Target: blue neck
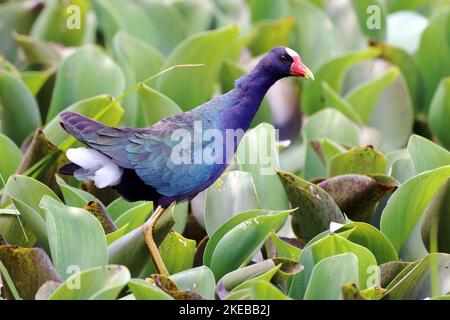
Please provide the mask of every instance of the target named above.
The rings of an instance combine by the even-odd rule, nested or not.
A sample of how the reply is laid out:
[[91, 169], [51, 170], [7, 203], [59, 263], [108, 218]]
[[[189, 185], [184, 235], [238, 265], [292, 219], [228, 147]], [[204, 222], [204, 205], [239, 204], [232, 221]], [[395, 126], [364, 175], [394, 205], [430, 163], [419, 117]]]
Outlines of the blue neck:
[[237, 80], [235, 84], [235, 89], [232, 91], [235, 102], [232, 107], [226, 110], [225, 115], [225, 121], [227, 128], [239, 128], [245, 131], [248, 129], [261, 104], [264, 97], [272, 85], [280, 79], [275, 77], [260, 64], [254, 68], [253, 71]]
[[235, 84], [235, 88], [243, 92], [241, 93], [261, 96], [261, 101], [265, 94], [275, 82], [279, 80], [278, 78], [274, 77], [271, 73], [264, 69], [264, 67], [262, 64], [258, 64], [250, 73], [244, 76], [237, 80]]

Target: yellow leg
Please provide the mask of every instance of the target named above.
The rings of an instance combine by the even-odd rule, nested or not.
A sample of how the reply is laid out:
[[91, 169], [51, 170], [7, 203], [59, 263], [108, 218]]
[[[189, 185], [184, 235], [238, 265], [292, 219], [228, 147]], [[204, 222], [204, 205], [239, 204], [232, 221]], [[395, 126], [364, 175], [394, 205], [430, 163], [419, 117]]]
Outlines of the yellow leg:
[[157, 245], [154, 240], [154, 235], [153, 235], [157, 221], [161, 217], [165, 210], [163, 207], [159, 206], [154, 212], [150, 218], [143, 227], [144, 236], [145, 240], [150, 252], [155, 267], [158, 274], [161, 274], [169, 277], [169, 273], [164, 263]]

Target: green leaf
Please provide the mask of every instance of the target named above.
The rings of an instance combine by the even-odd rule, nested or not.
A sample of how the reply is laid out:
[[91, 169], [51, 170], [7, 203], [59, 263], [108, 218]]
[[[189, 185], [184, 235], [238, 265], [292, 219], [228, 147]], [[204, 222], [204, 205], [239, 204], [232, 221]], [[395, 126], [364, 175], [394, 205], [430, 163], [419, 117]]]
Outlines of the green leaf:
[[316, 81], [305, 83], [302, 96], [302, 109], [308, 116], [325, 107], [321, 98], [322, 86], [322, 82], [327, 82], [332, 90], [338, 93], [341, 92], [343, 80], [346, 72], [352, 65], [362, 61], [374, 58], [380, 55], [381, 50], [373, 48], [368, 48], [370, 49], [354, 53], [347, 54], [332, 60], [324, 64], [320, 68], [315, 74]]
[[49, 248], [49, 244], [45, 222], [45, 210], [39, 207], [40, 202], [43, 197], [48, 196], [56, 200], [59, 200], [55, 193], [52, 191], [45, 185], [32, 178], [19, 175], [12, 175], [8, 181], [5, 188], [5, 193], [10, 197], [16, 208], [20, 213], [20, 216], [23, 220], [31, 229], [48, 253], [50, 252]]
[[331, 196], [342, 211], [352, 220], [362, 220], [369, 221], [372, 210], [379, 200], [395, 191], [399, 184], [397, 181], [387, 176], [378, 175], [370, 176], [351, 174], [337, 176], [323, 181], [317, 184]]
[[[379, 280], [377, 273], [377, 260], [370, 250], [358, 244], [352, 242], [336, 234], [330, 234], [330, 235], [322, 239], [311, 245], [311, 252], [315, 266], [320, 261], [324, 259], [338, 254], [350, 252], [356, 255], [358, 259], [359, 286], [363, 289], [379, 284]], [[354, 280], [349, 282], [355, 282]]]
[[225, 276], [221, 278], [218, 284], [216, 292], [220, 299], [224, 299], [228, 300], [233, 294], [242, 290], [251, 288], [252, 283], [260, 280], [269, 282], [278, 283], [282, 286], [287, 278], [296, 274], [303, 270], [303, 266], [296, 261], [282, 258], [275, 258], [273, 259], [268, 259], [236, 270], [226, 274]]
[[291, 259], [297, 261], [299, 260], [301, 253], [301, 249], [290, 244], [286, 242], [281, 239], [273, 232], [271, 232], [270, 237], [271, 242], [275, 250], [276, 257], [286, 258]]
[[273, 259], [268, 259], [260, 262], [243, 267], [228, 273], [221, 278], [218, 282], [216, 291], [222, 300], [224, 296], [228, 296], [231, 293], [237, 292], [243, 289], [248, 289], [251, 282], [259, 280], [271, 281], [271, 280], [280, 269], [281, 264], [277, 266]]
[[[432, 200], [436, 193], [444, 183], [450, 176], [450, 166], [446, 166], [430, 171], [424, 172], [410, 179], [398, 188], [396, 192], [392, 195], [383, 211], [381, 219], [381, 230], [390, 240], [403, 259], [408, 260], [414, 260], [423, 256], [424, 249], [420, 233], [419, 223], [426, 208]], [[421, 241], [411, 247], [405, 245], [416, 243], [413, 241]]]
[[210, 2], [206, 2], [206, 4], [204, 0], [192, 0], [188, 1], [178, 1], [172, 4], [178, 11], [183, 16], [185, 23], [184, 25], [189, 36], [206, 30], [211, 26], [213, 18], [213, 10], [214, 8]]
[[[250, 210], [260, 209], [261, 205], [254, 186], [251, 175], [247, 172], [233, 171], [223, 175], [211, 186], [206, 190], [205, 211], [205, 225], [207, 233], [211, 235], [230, 218], [239, 213]], [[218, 207], [217, 203], [222, 203]]]
[[255, 128], [247, 132], [239, 145], [236, 155], [237, 160], [242, 170], [250, 173], [263, 209], [270, 210], [281, 210], [290, 208], [287, 197], [280, 180], [274, 171], [280, 169], [276, 132], [274, 126], [264, 123], [259, 125]]
[[130, 232], [129, 225], [129, 223], [120, 228], [106, 235], [106, 238], [108, 246], [129, 232]]
[[118, 228], [120, 228], [129, 223], [129, 230], [131, 231], [144, 224], [145, 222], [151, 214], [153, 209], [153, 202], [146, 202], [142, 204], [134, 207], [128, 210], [118, 217], [114, 222]]
[[[264, 216], [259, 216], [243, 222], [238, 225], [231, 230], [223, 237], [219, 241], [215, 249], [211, 259], [211, 269], [217, 279], [222, 277], [226, 273], [236, 269], [250, 259], [255, 251], [259, 248], [272, 230], [280, 228], [284, 223], [289, 213], [288, 211], [278, 213]], [[237, 240], [240, 245], [236, 246]]]
[[385, 6], [383, 1], [379, 0], [352, 0], [352, 4], [356, 13], [359, 23], [361, 30], [371, 39], [383, 41], [386, 37], [386, 19], [387, 14]]
[[17, 144], [21, 144], [25, 138], [37, 128], [41, 123], [41, 119], [38, 105], [35, 99], [24, 83], [12, 74], [4, 70], [0, 70], [0, 118], [1, 120], [0, 131], [9, 137]]
[[25, 56], [26, 60], [29, 64], [38, 64], [43, 65], [48, 67], [52, 67], [59, 63], [61, 58], [61, 54], [59, 50], [54, 47], [49, 43], [40, 40], [30, 36], [16, 33], [14, 33], [13, 36], [18, 45], [22, 50]]
[[214, 84], [219, 75], [222, 64], [230, 50], [230, 46], [233, 46], [237, 39], [240, 30], [235, 26], [231, 26], [195, 35], [185, 40], [174, 49], [164, 64], [163, 69], [178, 64], [204, 64], [204, 66], [198, 68], [178, 69], [165, 74], [158, 78], [158, 89], [164, 94], [173, 100], [185, 111], [189, 110], [209, 100], [213, 94], [214, 88]]
[[331, 107], [339, 111], [351, 120], [358, 123], [364, 123], [361, 117], [351, 104], [346, 100], [338, 95], [326, 82], [322, 82], [322, 94], [325, 100], [324, 104], [326, 108], [327, 107]]
[[123, 92], [125, 87], [125, 80], [122, 72], [115, 62], [97, 47], [91, 45], [87, 45], [79, 48], [73, 53], [67, 57], [62, 61], [58, 71], [51, 101], [47, 117], [47, 122], [52, 120], [59, 113], [75, 102], [101, 94], [108, 94], [112, 96], [117, 96]]
[[[54, 268], [47, 254], [40, 248], [22, 248], [6, 245], [2, 245], [0, 248], [0, 260], [6, 269], [20, 297], [27, 300], [31, 300], [35, 298], [35, 294], [43, 283], [49, 280], [60, 281], [60, 277]], [[12, 293], [8, 288], [6, 291], [6, 297], [12, 300]], [[8, 281], [3, 281], [4, 285], [8, 285]], [[4, 276], [2, 271], [2, 277]]]
[[360, 222], [354, 222], [345, 225], [337, 230], [336, 229], [336, 233], [340, 234], [344, 232], [351, 231], [347, 238], [350, 241], [365, 247], [371, 251], [375, 257], [378, 264], [381, 264], [393, 261], [398, 261], [398, 257], [394, 247], [387, 237], [377, 229], [371, 225], [366, 223]]
[[359, 283], [358, 257], [354, 254], [350, 252], [345, 253], [325, 258], [317, 263], [314, 267], [304, 298], [306, 300], [342, 300], [341, 286], [347, 283]]
[[[312, 271], [314, 267], [315, 263], [313, 258], [311, 246], [315, 243], [331, 234], [330, 230], [326, 230], [315, 237], [310, 241], [306, 245], [302, 250], [300, 258], [299, 263], [304, 266], [304, 270], [300, 273], [296, 274], [293, 278], [288, 284], [289, 292], [289, 296], [297, 300], [303, 299], [305, 292], [311, 276]], [[349, 232], [341, 233], [341, 237], [347, 237]]]
[[174, 207], [170, 207], [172, 211], [173, 218], [175, 222], [174, 227], [173, 225], [173, 230], [181, 234], [184, 232], [188, 222], [189, 217], [189, 202], [185, 201], [187, 202], [183, 202], [177, 203]]
[[430, 5], [435, 2], [434, 1], [426, 0], [399, 0], [395, 1], [388, 1], [386, 4], [389, 12], [393, 12], [405, 10], [417, 10], [422, 7], [425, 6]]
[[163, 58], [159, 52], [149, 44], [130, 35], [123, 31], [118, 31], [113, 39], [113, 50], [114, 56], [122, 67], [123, 68], [129, 68], [134, 77], [134, 82], [128, 85], [134, 86], [138, 82], [143, 81], [149, 77], [159, 72], [163, 63]]
[[152, 125], [163, 119], [183, 112], [178, 105], [169, 98], [157, 91], [145, 85], [144, 85], [137, 91], [138, 97], [139, 109], [143, 114], [144, 118], [143, 125], [148, 126]]
[[422, 240], [431, 253], [435, 250], [441, 252], [450, 253], [450, 229], [450, 178], [448, 178], [446, 182], [442, 185], [433, 198], [426, 209], [423, 215], [421, 230]]
[[[89, 1], [85, 0], [72, 0], [69, 2], [63, 2], [56, 0], [47, 0], [43, 9], [34, 23], [30, 33], [33, 37], [50, 42], [60, 43], [66, 46], [77, 46], [86, 42], [86, 39], [90, 39], [94, 36], [89, 33], [96, 33], [91, 27], [92, 21], [87, 21], [94, 18], [89, 16]], [[80, 26], [73, 28], [68, 28], [69, 24], [76, 24], [73, 15], [76, 14], [80, 22]], [[77, 11], [69, 10], [73, 5], [77, 6]]]
[[104, 231], [99, 221], [92, 215], [88, 212], [80, 208], [70, 207], [64, 205], [49, 196], [44, 196], [39, 206], [46, 211], [45, 219], [51, 252], [52, 260], [60, 275], [66, 280], [70, 274], [71, 268], [75, 265], [82, 271], [93, 267], [106, 265], [108, 260], [107, 246]]
[[409, 141], [407, 149], [413, 163], [416, 174], [431, 170], [436, 169], [443, 166], [450, 165], [450, 152], [445, 149], [422, 137], [417, 135], [412, 135]]
[[364, 124], [369, 124], [376, 105], [385, 89], [393, 83], [397, 79], [400, 74], [400, 70], [396, 67], [391, 67], [386, 73], [373, 80], [362, 84], [353, 89], [348, 93], [346, 94], [345, 99], [351, 104], [362, 119]]
[[243, 289], [232, 293], [225, 297], [225, 300], [230, 300], [234, 301], [241, 300], [251, 300], [251, 289], [247, 288], [248, 289]]
[[[113, 39], [112, 47], [114, 58], [122, 68], [126, 79], [126, 85], [127, 89], [134, 87], [139, 82], [146, 80], [151, 76], [159, 72], [163, 63], [163, 58], [159, 52], [149, 44], [122, 31], [118, 31]], [[124, 99], [123, 104], [127, 106], [126, 111], [126, 121], [131, 126], [141, 125], [140, 120], [142, 113], [139, 108], [138, 94], [132, 93]], [[154, 82], [149, 83], [154, 84]]]
[[99, 26], [104, 36], [107, 47], [110, 47], [114, 35], [120, 30], [125, 32], [132, 36], [142, 40], [150, 44], [156, 43], [156, 27], [141, 8], [135, 3], [131, 3], [125, 0], [116, 0], [113, 2], [106, 0], [93, 0], [93, 6], [96, 14], [99, 20]]
[[147, 282], [141, 279], [133, 279], [128, 282], [129, 288], [137, 300], [175, 300], [171, 296], [155, 285]]
[[429, 25], [422, 35], [421, 44], [418, 52], [417, 53], [417, 61], [424, 80], [425, 94], [424, 105], [429, 106], [441, 79], [450, 75], [450, 60], [446, 58], [450, 55], [450, 41], [449, 37], [450, 32], [448, 27], [450, 18], [450, 7], [444, 7], [444, 9], [439, 11]]
[[400, 150], [394, 151], [388, 154], [389, 162], [388, 167], [388, 171], [392, 177], [396, 179], [403, 184], [407, 180], [415, 175], [415, 171], [413, 163], [411, 159], [407, 150], [405, 148]]
[[184, 18], [174, 5], [167, 3], [161, 3], [152, 1], [140, 0], [139, 4], [155, 25], [158, 26], [157, 39], [157, 44], [154, 45], [166, 56], [172, 51], [174, 47], [187, 37], [188, 31], [188, 27]]
[[278, 19], [289, 13], [288, 1], [284, 0], [275, 1], [271, 0], [247, 0], [250, 10], [252, 21], [255, 22], [261, 20]]
[[409, 92], [413, 102], [414, 108], [417, 111], [423, 107], [422, 99], [423, 99], [422, 93], [423, 89], [423, 85], [421, 75], [419, 71], [418, 66], [416, 62], [413, 57], [403, 50], [399, 48], [383, 43], [376, 43], [376, 47], [380, 48], [382, 51], [381, 58], [382, 58], [397, 66], [398, 66], [406, 81], [409, 89]]
[[248, 46], [253, 56], [261, 55], [269, 51], [274, 47], [279, 46], [288, 46], [290, 38], [291, 33], [294, 26], [294, 21], [292, 17], [288, 17], [275, 21], [261, 21], [254, 25], [252, 32], [251, 40]]
[[[120, 124], [124, 111], [119, 103], [115, 101], [112, 97], [105, 95], [100, 95], [94, 97], [78, 101], [65, 109], [65, 111], [69, 111], [79, 113], [89, 118], [95, 118], [95, 120], [109, 126], [117, 126]], [[70, 136], [66, 131], [61, 128], [59, 117], [55, 117], [49, 122], [48, 122], [44, 128], [44, 133], [54, 145], [59, 145], [62, 143]]]
[[336, 155], [346, 151], [347, 149], [341, 145], [328, 139], [327, 137], [323, 139], [313, 140], [309, 140], [309, 143], [307, 145], [307, 149], [304, 170], [304, 176], [309, 179], [314, 178], [322, 178], [327, 176], [327, 172], [331, 158]]
[[84, 208], [86, 204], [90, 201], [94, 201], [97, 199], [93, 195], [83, 190], [73, 187], [69, 185], [61, 178], [57, 175], [56, 179], [59, 186], [63, 195], [65, 204], [73, 207]]
[[[0, 233], [8, 243], [10, 243], [20, 247], [33, 247], [36, 242], [36, 237], [33, 233], [30, 227], [24, 225], [22, 220], [20, 216], [20, 212], [16, 210], [13, 204], [11, 204], [4, 209], [0, 209]], [[6, 202], [9, 203], [10, 201]]]
[[210, 300], [214, 300], [215, 296], [215, 290], [216, 284], [213, 272], [206, 266], [201, 266], [196, 268], [195, 268], [176, 273], [170, 276], [170, 277], [177, 285], [181, 290], [188, 290], [200, 293], [203, 297]]
[[416, 300], [429, 298], [435, 296], [439, 296], [447, 294], [450, 290], [449, 282], [450, 276], [450, 272], [448, 266], [450, 262], [450, 257], [448, 254], [438, 253], [428, 255], [419, 261], [419, 262], [409, 266], [402, 272], [390, 283], [388, 287], [387, 299], [396, 300]]
[[151, 258], [144, 239], [142, 227], [136, 229], [129, 232], [129, 228], [126, 229], [128, 233], [114, 241], [111, 242], [108, 247], [108, 264], [115, 264], [120, 263], [128, 268], [132, 276], [138, 276], [143, 269], [147, 261]]
[[182, 236], [176, 232], [172, 230], [166, 237], [162, 243], [160, 247], [161, 254], [164, 262], [170, 274], [174, 274], [192, 268], [194, 260], [196, 249], [196, 241], [188, 239]]
[[0, 184], [0, 189], [4, 188], [4, 183], [8, 180], [11, 175], [15, 173], [20, 164], [22, 160], [23, 156], [20, 150], [14, 142], [6, 136], [0, 133], [0, 177], [1, 175]]
[[[341, 53], [344, 49], [339, 36], [338, 31], [328, 15], [315, 4], [308, 0], [290, 0], [287, 15], [291, 15], [296, 22], [294, 47], [299, 49], [303, 60], [311, 70], [316, 71], [322, 65], [333, 57]], [[314, 29], [314, 33], [309, 31]], [[321, 42], [316, 40], [321, 38]]]
[[432, 300], [450, 300], [450, 295], [445, 295], [441, 296], [436, 296], [431, 299]]
[[128, 201], [121, 197], [119, 197], [108, 205], [106, 209], [113, 220], [117, 220], [120, 216], [129, 210], [133, 208], [137, 207], [146, 203], [145, 201], [128, 202]]
[[66, 280], [49, 298], [49, 300], [115, 300], [126, 285], [130, 279], [130, 273], [126, 267], [118, 265], [107, 265], [105, 266], [98, 266], [72, 275], [68, 278]]
[[335, 176], [347, 174], [382, 174], [385, 172], [387, 163], [387, 157], [372, 146], [365, 146], [352, 149], [346, 152], [337, 155], [330, 159], [330, 162], [328, 175], [332, 177]]
[[307, 242], [323, 231], [328, 229], [331, 222], [341, 223], [345, 223], [345, 217], [330, 195], [321, 188], [290, 173], [286, 172], [278, 171], [278, 174], [285, 188], [292, 207], [297, 208], [292, 218], [292, 226], [295, 233], [303, 241]]
[[[373, 144], [377, 144], [378, 148], [384, 151], [392, 151], [404, 147], [412, 132], [414, 119], [414, 108], [407, 83], [402, 74], [398, 73], [393, 82], [383, 90], [377, 101], [373, 112], [371, 115], [369, 124], [371, 128], [378, 130], [380, 137]], [[388, 70], [393, 67], [389, 62], [379, 59], [375, 59], [362, 64], [353, 66], [349, 77], [346, 78], [347, 82], [347, 89], [353, 85], [359, 86], [360, 81], [371, 81], [375, 78], [374, 82], [371, 86], [377, 84], [376, 78], [384, 75], [391, 76]], [[391, 74], [395, 76], [395, 70]]]
[[21, 78], [33, 96], [36, 96], [47, 81], [54, 73], [54, 70], [50, 69], [51, 70], [37, 71], [25, 71], [21, 72]]
[[[338, 144], [346, 146], [358, 146], [360, 143], [360, 131], [358, 126], [338, 111], [333, 109], [328, 108], [318, 112], [309, 118], [307, 122], [302, 129], [302, 133], [305, 141], [318, 140], [326, 139], [321, 142], [321, 148], [315, 148], [315, 144], [307, 143], [306, 150], [305, 169], [304, 176], [306, 179], [321, 178], [327, 175], [328, 160], [331, 156], [340, 153], [345, 149]], [[315, 150], [323, 149], [323, 155]]]
[[450, 77], [442, 79], [439, 85], [430, 106], [429, 115], [429, 124], [431, 129], [437, 136], [439, 140], [446, 148], [450, 148], [450, 135], [448, 132], [448, 120], [450, 117]]
[[315, 139], [328, 138], [328, 139], [343, 145], [352, 146], [356, 146], [360, 144], [359, 135], [359, 128], [346, 117], [336, 110], [330, 109], [325, 109], [311, 116], [303, 129], [303, 133], [306, 139], [310, 140]]
[[17, 57], [17, 46], [13, 36], [13, 32], [25, 34], [28, 33], [39, 11], [37, 9], [40, 3], [31, 3], [27, 1], [9, 1], [7, 2], [3, 1], [0, 5], [0, 19], [2, 22], [2, 27], [0, 30], [0, 50], [6, 57], [9, 61], [15, 61]]
[[250, 285], [251, 295], [251, 300], [290, 300], [292, 299], [286, 295], [279, 289], [269, 282], [267, 281], [259, 280], [251, 283]]
[[381, 134], [379, 149], [385, 152], [395, 150], [405, 146], [413, 131], [414, 119], [414, 108], [404, 76], [400, 75], [391, 86], [387, 87], [380, 100], [374, 112], [374, 115], [371, 120], [370, 126], [378, 130]]
[[262, 215], [268, 214], [268, 211], [258, 210], [250, 211], [240, 213], [234, 216], [227, 221], [222, 225], [210, 236], [206, 245], [205, 250], [203, 256], [203, 264], [209, 267], [211, 263], [212, 256], [215, 249], [220, 240], [231, 230], [238, 225], [243, 222]]

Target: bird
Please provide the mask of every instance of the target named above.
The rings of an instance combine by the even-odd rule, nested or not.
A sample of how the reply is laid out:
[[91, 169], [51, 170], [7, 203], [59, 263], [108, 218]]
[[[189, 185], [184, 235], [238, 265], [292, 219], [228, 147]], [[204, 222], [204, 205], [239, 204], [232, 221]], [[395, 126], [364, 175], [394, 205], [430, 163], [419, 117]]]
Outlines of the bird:
[[[231, 150], [226, 148], [225, 139], [219, 139], [217, 135], [225, 136], [230, 132], [244, 132], [248, 130], [267, 92], [278, 80], [288, 77], [299, 77], [314, 80], [314, 75], [303, 62], [299, 54], [290, 48], [280, 46], [273, 48], [261, 58], [253, 70], [236, 81], [234, 89], [203, 104], [189, 111], [165, 118], [147, 128], [110, 127], [74, 112], [65, 111], [60, 114], [60, 123], [62, 128], [86, 146], [67, 150], [66, 155], [70, 162], [59, 170], [60, 174], [73, 176], [80, 181], [92, 180], [98, 188], [112, 187], [127, 201], [151, 200], [157, 207], [150, 220], [152, 228], [161, 213], [172, 204], [191, 199], [214, 183], [226, 169], [236, 151], [242, 135], [234, 135]], [[210, 141], [195, 139], [196, 135], [208, 131], [213, 132], [215, 144]], [[202, 161], [203, 155], [209, 152], [210, 161]], [[158, 252], [152, 252], [152, 260], [159, 259]], [[156, 247], [152, 242], [150, 251]]]

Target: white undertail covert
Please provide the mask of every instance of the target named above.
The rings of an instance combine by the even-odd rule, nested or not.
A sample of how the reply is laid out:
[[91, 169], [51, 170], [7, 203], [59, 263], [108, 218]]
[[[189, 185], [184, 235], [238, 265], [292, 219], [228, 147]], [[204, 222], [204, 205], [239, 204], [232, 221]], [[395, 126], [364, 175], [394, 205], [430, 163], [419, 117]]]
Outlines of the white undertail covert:
[[114, 161], [98, 151], [90, 148], [83, 147], [79, 148], [74, 148], [67, 150], [66, 155], [70, 161], [81, 167], [73, 173], [76, 179], [81, 181], [86, 180], [94, 181], [97, 188], [104, 188], [110, 186], [114, 186], [120, 183], [123, 172], [123, 169], [118, 166]]

